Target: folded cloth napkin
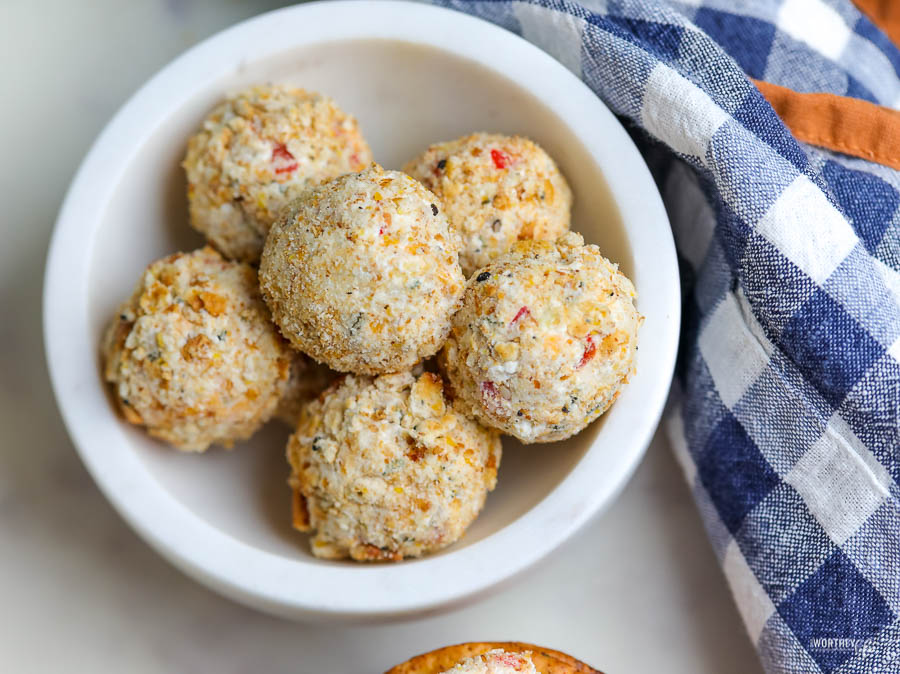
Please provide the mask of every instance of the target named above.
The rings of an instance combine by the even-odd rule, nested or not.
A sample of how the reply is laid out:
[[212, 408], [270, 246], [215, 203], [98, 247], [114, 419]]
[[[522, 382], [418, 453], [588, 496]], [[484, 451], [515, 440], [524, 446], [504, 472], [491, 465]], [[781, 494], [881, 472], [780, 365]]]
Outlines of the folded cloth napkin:
[[[900, 672], [900, 237], [900, 172], [885, 166], [798, 142], [747, 75], [803, 92], [827, 92], [891, 106], [900, 106], [900, 50], [852, 4], [838, 0], [692, 0], [685, 2], [621, 0], [435, 0], [439, 3], [488, 19], [538, 44], [579, 76], [627, 124], [653, 170], [672, 221], [682, 274], [684, 313], [682, 344], [667, 424], [670, 435], [747, 628], [769, 672]], [[881, 155], [900, 162], [885, 143]], [[850, 142], [858, 156], [876, 156]], [[885, 116], [884, 135], [896, 131]], [[835, 132], [844, 133], [841, 120], [832, 120]]]

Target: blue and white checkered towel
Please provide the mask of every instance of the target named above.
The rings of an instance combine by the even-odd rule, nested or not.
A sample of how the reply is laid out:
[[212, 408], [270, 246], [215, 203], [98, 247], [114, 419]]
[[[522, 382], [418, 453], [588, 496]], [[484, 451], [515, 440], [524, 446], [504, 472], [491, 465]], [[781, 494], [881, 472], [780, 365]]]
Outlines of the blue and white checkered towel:
[[900, 172], [797, 143], [746, 75], [802, 91], [825, 91], [900, 107], [900, 51], [848, 2], [839, 0], [700, 0], [661, 2], [630, 0], [436, 0], [441, 4], [486, 18], [533, 41], [575, 72], [628, 124], [653, 169], [671, 218], [680, 258], [684, 303], [683, 341], [668, 424], [673, 442], [748, 630], [769, 672], [900, 672], [900, 290]]

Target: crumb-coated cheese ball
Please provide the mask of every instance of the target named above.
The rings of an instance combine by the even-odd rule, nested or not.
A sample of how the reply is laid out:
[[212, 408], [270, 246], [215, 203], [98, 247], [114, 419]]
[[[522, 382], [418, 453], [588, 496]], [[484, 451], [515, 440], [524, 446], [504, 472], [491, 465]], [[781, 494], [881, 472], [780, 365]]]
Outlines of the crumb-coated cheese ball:
[[554, 240], [569, 229], [572, 200], [571, 190], [551, 157], [535, 143], [523, 137], [477, 133], [453, 141], [432, 145], [419, 157], [408, 163], [404, 170], [420, 181], [441, 199], [451, 224], [459, 231], [463, 239], [460, 263], [467, 277], [494, 258], [508, 250], [515, 241], [522, 239]]
[[444, 340], [465, 284], [458, 262], [459, 243], [433, 195], [407, 175], [373, 165], [361, 173], [344, 175], [296, 199], [270, 232], [261, 261], [260, 278], [263, 293], [278, 326], [295, 347], [336, 370], [361, 374], [377, 374], [400, 371], [437, 352]]
[[249, 265], [224, 260], [214, 249], [207, 247], [187, 254], [176, 254], [152, 263], [143, 274], [131, 298], [121, 306], [104, 339], [105, 378], [111, 383], [121, 411], [129, 422], [145, 426], [150, 434], [184, 451], [205, 451], [212, 443], [229, 447], [236, 441], [247, 438], [272, 416], [287, 384], [292, 354], [286, 342], [280, 337], [259, 294], [256, 273]]
[[641, 318], [634, 306], [635, 291], [631, 282], [592, 245], [585, 246], [580, 235], [570, 232], [555, 242], [524, 241], [471, 277], [450, 335], [439, 359], [462, 409], [484, 422], [527, 443], [557, 441], [578, 433], [612, 404], [631, 374]]
[[501, 455], [500, 435], [455, 411], [445, 397], [439, 375], [399, 373], [374, 377], [349, 375], [303, 409], [297, 430], [289, 440], [287, 454], [292, 470], [290, 484], [294, 491], [294, 525], [302, 531], [316, 531], [311, 543], [313, 554], [323, 558], [350, 558], [361, 561], [394, 560], [418, 556], [444, 547], [458, 540], [483, 507], [487, 492], [494, 488]]
[[339, 375], [326, 366], [316, 362], [304, 354], [295, 351], [291, 366], [289, 378], [284, 392], [279, 402], [275, 415], [279, 420], [293, 428], [297, 425], [303, 406], [321, 394], [334, 380]]
[[187, 173], [190, 223], [227, 257], [252, 262], [258, 261], [268, 229], [285, 205], [309, 187], [348, 172], [361, 170], [372, 161], [372, 155], [355, 119], [345, 113], [329, 97], [285, 86], [255, 86], [229, 98], [213, 110], [203, 123], [202, 129], [191, 138], [183, 165]]
[[460, 662], [442, 674], [540, 674], [536, 669], [532, 661], [530, 652], [517, 653], [505, 651], [501, 649], [494, 649], [483, 654], [473, 656]]

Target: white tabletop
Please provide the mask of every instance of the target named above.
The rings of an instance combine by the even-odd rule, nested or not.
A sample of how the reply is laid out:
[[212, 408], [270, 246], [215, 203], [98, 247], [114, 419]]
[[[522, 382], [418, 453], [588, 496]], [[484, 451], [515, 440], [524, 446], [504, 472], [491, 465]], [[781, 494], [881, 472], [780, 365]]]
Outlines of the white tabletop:
[[133, 534], [105, 502], [77, 458], [56, 411], [44, 365], [40, 327], [40, 298], [45, 251], [55, 216], [69, 180], [90, 143], [119, 105], [151, 74], [191, 44], [231, 24], [281, 4], [269, 1], [190, 2], [185, 0], [54, 2], [4, 0], [0, 13], [2, 105], [0, 109], [2, 212], [0, 219], [0, 463], [0, 651], [6, 671], [172, 672], [177, 671], [332, 673], [360, 674], [380, 671], [416, 653], [463, 640], [520, 640], [563, 650], [609, 672], [757, 672], [761, 671], [668, 444], [659, 434], [632, 482], [611, 508], [550, 559], [503, 590], [467, 608], [410, 622], [367, 626], [303, 625], [262, 615], [213, 594], [173, 569]]

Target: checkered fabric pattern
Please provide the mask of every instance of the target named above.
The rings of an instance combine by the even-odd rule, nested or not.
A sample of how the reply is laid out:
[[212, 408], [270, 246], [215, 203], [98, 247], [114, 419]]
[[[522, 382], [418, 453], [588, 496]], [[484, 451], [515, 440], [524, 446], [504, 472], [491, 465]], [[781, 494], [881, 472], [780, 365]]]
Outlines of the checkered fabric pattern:
[[673, 224], [682, 275], [684, 306], [682, 345], [668, 419], [670, 435], [749, 633], [769, 672], [900, 672], [900, 276], [900, 172], [797, 143], [746, 75], [803, 91], [824, 91], [900, 106], [900, 51], [848, 2], [836, 0], [691, 0], [686, 2], [591, 0], [436, 0], [441, 4], [486, 18], [538, 44], [584, 80], [629, 127], [653, 170]]

